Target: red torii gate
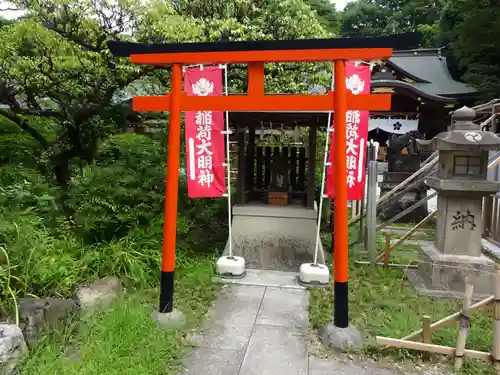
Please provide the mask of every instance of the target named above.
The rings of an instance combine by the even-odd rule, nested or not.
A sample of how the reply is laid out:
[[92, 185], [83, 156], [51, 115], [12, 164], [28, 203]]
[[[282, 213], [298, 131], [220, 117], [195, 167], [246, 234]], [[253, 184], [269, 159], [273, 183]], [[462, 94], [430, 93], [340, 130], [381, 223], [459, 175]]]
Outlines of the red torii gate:
[[[173, 308], [176, 231], [176, 223], [178, 204], [178, 184], [181, 126], [181, 111], [294, 111], [298, 112], [315, 111], [334, 111], [336, 130], [334, 139], [335, 145], [334, 167], [335, 172], [334, 249], [334, 324], [340, 328], [348, 328], [348, 227], [346, 165], [346, 113], [347, 109], [366, 110], [390, 110], [392, 97], [388, 94], [354, 96], [346, 90], [345, 78], [345, 61], [385, 59], [391, 57], [393, 48], [408, 49], [416, 47], [421, 36], [415, 32], [384, 37], [307, 40], [228, 42], [214, 43], [185, 43], [152, 45], [124, 42], [109, 42], [109, 48], [115, 56], [129, 57], [132, 63], [172, 67], [172, 91], [162, 96], [133, 97], [133, 110], [138, 111], [170, 111], [165, 211], [159, 313], [171, 313]], [[266, 95], [264, 91], [264, 63], [283, 63], [284, 62], [334, 62], [335, 91], [322, 95]], [[233, 96], [188, 96], [182, 89], [182, 64], [233, 64], [237, 63], [248, 64], [248, 94]]]

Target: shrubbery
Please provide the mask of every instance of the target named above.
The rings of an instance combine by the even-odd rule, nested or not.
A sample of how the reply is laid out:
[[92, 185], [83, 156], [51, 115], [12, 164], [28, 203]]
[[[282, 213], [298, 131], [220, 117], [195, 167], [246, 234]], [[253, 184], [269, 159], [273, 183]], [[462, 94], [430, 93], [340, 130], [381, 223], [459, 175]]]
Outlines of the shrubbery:
[[[109, 275], [118, 275], [124, 278], [131, 287], [149, 287], [157, 285], [161, 259], [165, 181], [165, 153], [158, 142], [148, 137], [134, 134], [119, 134], [109, 138], [101, 145], [95, 164], [83, 168], [83, 176], [74, 176], [68, 191], [63, 192], [42, 177], [38, 170], [16, 165], [0, 166], [0, 292], [3, 314], [11, 308], [14, 296], [32, 295], [41, 296], [50, 295], [69, 296], [77, 284]], [[205, 256], [224, 245], [227, 238], [227, 203], [225, 199], [211, 200], [187, 200], [186, 179], [181, 177], [179, 191], [177, 266], [180, 274], [184, 265], [201, 255]]]

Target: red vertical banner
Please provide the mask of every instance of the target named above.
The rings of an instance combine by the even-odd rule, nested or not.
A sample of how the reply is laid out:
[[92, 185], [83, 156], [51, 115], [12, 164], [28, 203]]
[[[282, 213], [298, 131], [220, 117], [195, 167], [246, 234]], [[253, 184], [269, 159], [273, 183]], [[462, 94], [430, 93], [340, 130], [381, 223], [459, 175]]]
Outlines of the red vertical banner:
[[[364, 190], [366, 161], [366, 148], [368, 133], [369, 111], [348, 110], [346, 114], [346, 160], [347, 174], [346, 179], [348, 200], [361, 200], [364, 194]], [[369, 66], [362, 64], [357, 65], [352, 62], [346, 62], [346, 87], [352, 94], [357, 95], [369, 94], [370, 90], [371, 72]], [[334, 184], [335, 173], [333, 164], [334, 146], [334, 131], [331, 137], [331, 143], [328, 160], [330, 164], [327, 169], [326, 188], [326, 193], [329, 198], [335, 199]], [[333, 131], [336, 127], [333, 123]]]
[[[186, 171], [188, 183], [188, 198], [209, 198], [222, 197], [226, 190], [225, 170], [225, 145], [223, 132], [224, 128], [224, 117], [223, 112], [203, 111], [190, 111], [185, 113], [186, 166]], [[184, 74], [184, 91], [191, 96], [221, 96], [223, 92], [222, 70], [218, 67], [207, 67], [203, 68], [191, 68], [186, 70]]]

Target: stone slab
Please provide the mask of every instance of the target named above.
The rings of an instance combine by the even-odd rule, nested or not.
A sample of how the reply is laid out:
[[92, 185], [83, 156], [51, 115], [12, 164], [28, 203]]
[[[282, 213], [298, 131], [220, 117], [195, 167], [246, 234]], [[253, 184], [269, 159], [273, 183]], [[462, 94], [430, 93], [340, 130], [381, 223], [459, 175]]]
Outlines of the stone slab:
[[[317, 224], [316, 216], [309, 218], [299, 218], [263, 216], [234, 215], [232, 225], [233, 254], [245, 258], [246, 268], [283, 271], [290, 272], [297, 272], [301, 264], [311, 262], [314, 258], [314, 253], [316, 240]], [[224, 254], [228, 253], [228, 242], [225, 249]], [[302, 211], [308, 211], [304, 207]]]
[[238, 374], [244, 355], [243, 351], [224, 350], [209, 348], [194, 348], [183, 362], [185, 370], [179, 373], [178, 375], [182, 374], [205, 375]]
[[301, 205], [274, 206], [261, 203], [251, 203], [253, 204], [237, 205], [233, 206], [233, 217], [242, 216], [257, 216], [268, 217], [283, 218], [306, 219], [311, 219], [316, 220], [318, 215], [316, 205], [314, 209], [308, 209]]
[[[383, 233], [387, 232], [394, 235], [398, 235], [402, 236], [406, 234], [411, 228], [411, 227], [406, 228], [402, 227], [386, 227], [381, 230]], [[414, 237], [423, 237], [430, 233], [430, 231], [420, 230], [418, 230], [411, 235]]]
[[280, 326], [262, 325], [257, 324], [251, 338], [239, 375], [308, 375], [307, 337], [292, 331], [287, 327]]
[[302, 290], [273, 288], [267, 287], [256, 322], [258, 324], [263, 324], [281, 326], [299, 330], [307, 329], [308, 325], [308, 291]]
[[291, 272], [267, 270], [250, 269], [246, 269], [246, 276], [240, 279], [233, 279], [217, 277], [214, 279], [225, 284], [237, 284], [241, 285], [264, 286], [291, 289], [298, 289], [302, 290], [307, 289], [297, 283], [298, 272]]
[[425, 283], [428, 289], [443, 290], [463, 293], [465, 286], [465, 282], [468, 277], [474, 285], [474, 292], [479, 295], [488, 295], [493, 293], [494, 279], [493, 281], [494, 267], [494, 262], [490, 259], [483, 255], [477, 257], [464, 255], [460, 255], [444, 254], [438, 251], [433, 244], [421, 247], [421, 257], [422, 261], [419, 265], [419, 274]]
[[263, 297], [265, 289], [264, 287], [240, 285], [236, 286], [228, 285], [220, 294], [215, 305], [209, 312], [202, 331], [193, 335], [193, 340], [201, 347], [234, 350], [243, 350], [248, 344]]
[[[428, 240], [411, 240], [409, 239], [404, 241], [404, 244], [411, 245], [419, 245], [423, 246], [432, 245], [433, 242]], [[397, 238], [393, 238], [395, 239], [391, 239], [391, 245], [396, 243], [400, 240]]]
[[[445, 289], [439, 289], [428, 285], [423, 278], [419, 274], [418, 270], [408, 270], [406, 274], [408, 280], [413, 286], [419, 295], [435, 298], [444, 299], [463, 299], [464, 295], [463, 290], [462, 292]], [[473, 300], [477, 301], [481, 300], [490, 296], [490, 294], [482, 294], [475, 292], [473, 295]]]
[[309, 375], [402, 375], [405, 373], [395, 370], [388, 370], [367, 362], [356, 362], [349, 360], [343, 360], [339, 358], [332, 360], [310, 357], [309, 362]]

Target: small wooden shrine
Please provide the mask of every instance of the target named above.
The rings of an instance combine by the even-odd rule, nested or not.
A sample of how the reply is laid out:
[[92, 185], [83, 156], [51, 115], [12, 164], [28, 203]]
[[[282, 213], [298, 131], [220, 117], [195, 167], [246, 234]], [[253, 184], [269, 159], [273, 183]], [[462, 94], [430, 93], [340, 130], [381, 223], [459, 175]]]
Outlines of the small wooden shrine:
[[235, 204], [246, 204], [259, 202], [272, 205], [298, 205], [314, 209], [315, 195], [317, 184], [316, 178], [317, 158], [317, 133], [320, 126], [326, 127], [326, 117], [323, 124], [319, 122], [323, 117], [286, 113], [231, 113], [229, 117], [230, 126], [237, 131], [233, 138], [238, 154], [236, 163], [237, 175], [237, 190]]

